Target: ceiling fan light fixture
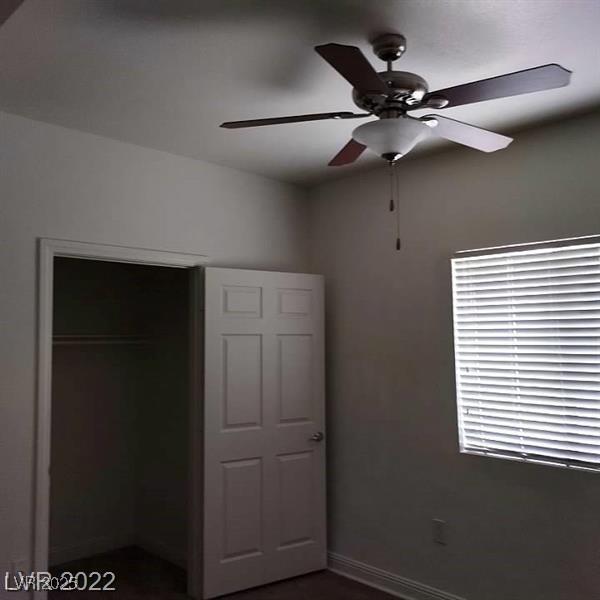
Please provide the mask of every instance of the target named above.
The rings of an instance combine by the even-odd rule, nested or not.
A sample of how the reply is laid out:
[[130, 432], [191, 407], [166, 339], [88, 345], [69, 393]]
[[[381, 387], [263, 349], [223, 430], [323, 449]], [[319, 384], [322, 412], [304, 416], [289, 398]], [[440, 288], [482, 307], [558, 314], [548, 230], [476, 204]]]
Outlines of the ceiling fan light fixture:
[[404, 156], [409, 152], [421, 141], [431, 134], [431, 130], [429, 126], [419, 120], [408, 117], [400, 117], [368, 122], [356, 128], [352, 134], [353, 139], [384, 158], [391, 156]]

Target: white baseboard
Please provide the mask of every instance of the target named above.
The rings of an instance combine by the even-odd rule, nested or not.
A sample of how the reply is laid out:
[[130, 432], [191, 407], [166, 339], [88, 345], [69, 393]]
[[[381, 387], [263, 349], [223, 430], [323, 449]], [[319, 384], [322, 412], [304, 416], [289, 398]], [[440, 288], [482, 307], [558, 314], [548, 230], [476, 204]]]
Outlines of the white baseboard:
[[108, 536], [103, 536], [86, 540], [72, 545], [51, 547], [49, 553], [49, 565], [52, 566], [72, 561], [132, 545], [133, 543], [133, 533]]
[[467, 600], [444, 591], [381, 569], [372, 566], [338, 554], [333, 552], [328, 552], [328, 566], [329, 570], [372, 587], [379, 589], [404, 600]]

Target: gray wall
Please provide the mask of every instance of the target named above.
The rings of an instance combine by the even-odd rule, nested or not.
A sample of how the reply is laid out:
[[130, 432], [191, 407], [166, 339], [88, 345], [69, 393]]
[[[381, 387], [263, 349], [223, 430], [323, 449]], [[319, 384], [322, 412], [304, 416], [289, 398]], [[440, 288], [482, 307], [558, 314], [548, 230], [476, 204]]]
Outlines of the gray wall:
[[[394, 218], [388, 211], [388, 177], [384, 170], [351, 177], [317, 187], [312, 196], [313, 271], [324, 273], [327, 282], [329, 439], [330, 549], [340, 554], [475, 600], [591, 600], [600, 590], [599, 550], [600, 530], [600, 477], [593, 474], [458, 454], [454, 384], [449, 256], [456, 250], [600, 233], [600, 113], [519, 134], [510, 149], [489, 156], [462, 148], [399, 163], [403, 250], [395, 252]], [[448, 546], [433, 544], [431, 521], [434, 516], [448, 521]]]
[[50, 237], [208, 255], [212, 264], [284, 270], [305, 270], [307, 262], [305, 195], [293, 187], [239, 171], [179, 157], [2, 113], [0, 117], [0, 446], [0, 573], [9, 569], [11, 561], [30, 558], [32, 537], [36, 332], [36, 239]]

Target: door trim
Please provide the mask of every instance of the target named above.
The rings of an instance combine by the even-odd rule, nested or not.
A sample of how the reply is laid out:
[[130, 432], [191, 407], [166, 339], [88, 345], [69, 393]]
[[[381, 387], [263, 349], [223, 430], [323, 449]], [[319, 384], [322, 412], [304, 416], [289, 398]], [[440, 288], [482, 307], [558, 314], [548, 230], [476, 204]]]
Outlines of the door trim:
[[[51, 417], [53, 285], [54, 278], [53, 263], [55, 257], [65, 257], [171, 267], [196, 270], [192, 278], [192, 299], [199, 297], [198, 285], [201, 278], [198, 271], [210, 261], [206, 256], [168, 251], [47, 238], [38, 238], [37, 368], [34, 497], [32, 571], [48, 572], [49, 536]], [[201, 442], [202, 430], [198, 403], [201, 398], [202, 364], [195, 358], [199, 349], [198, 322], [203, 320], [196, 313], [192, 301], [190, 324], [192, 329], [190, 406], [191, 436], [189, 464], [189, 474], [190, 482], [188, 498], [189, 506], [188, 515], [190, 526], [188, 564], [188, 591], [194, 598], [200, 598], [202, 573], [200, 555], [202, 543], [200, 525], [202, 521], [193, 515], [202, 515], [201, 475], [202, 461], [199, 454], [193, 451]], [[33, 600], [46, 600], [46, 591], [35, 591]]]

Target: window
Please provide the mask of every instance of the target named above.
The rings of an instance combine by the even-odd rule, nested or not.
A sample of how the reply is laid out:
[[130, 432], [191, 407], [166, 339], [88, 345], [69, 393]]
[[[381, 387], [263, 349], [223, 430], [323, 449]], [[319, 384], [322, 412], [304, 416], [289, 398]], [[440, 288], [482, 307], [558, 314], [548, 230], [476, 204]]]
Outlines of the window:
[[455, 357], [460, 452], [510, 458], [576, 468], [600, 470], [600, 245], [598, 238], [573, 240], [470, 253], [462, 253], [452, 260]]

